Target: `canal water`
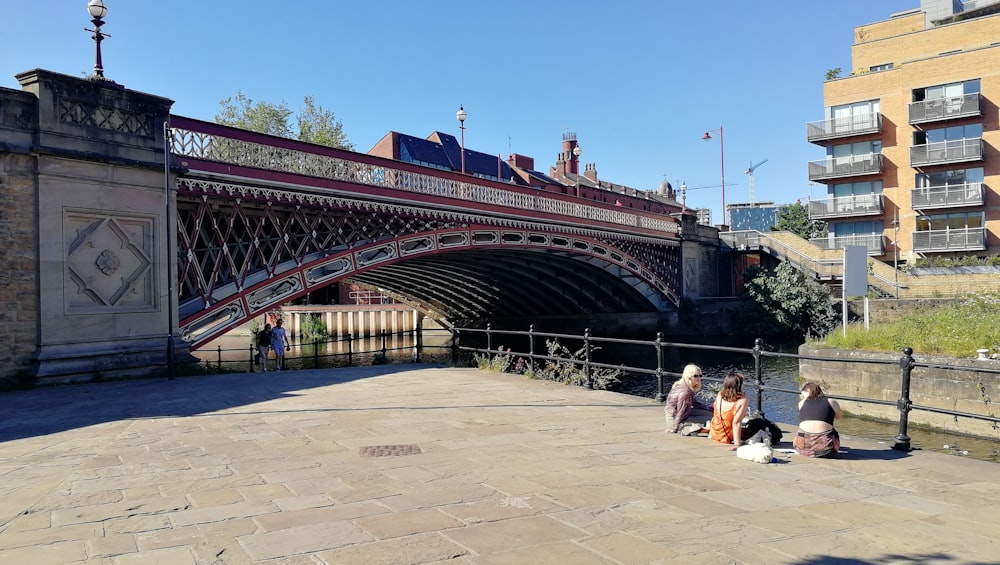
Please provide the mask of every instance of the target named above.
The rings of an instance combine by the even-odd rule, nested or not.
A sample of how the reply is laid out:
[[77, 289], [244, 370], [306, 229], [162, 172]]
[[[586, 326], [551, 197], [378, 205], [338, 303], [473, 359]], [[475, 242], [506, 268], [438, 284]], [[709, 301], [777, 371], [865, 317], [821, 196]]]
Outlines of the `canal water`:
[[[292, 350], [286, 355], [286, 366], [288, 370], [373, 364], [384, 348], [386, 361], [390, 363], [406, 363], [414, 361], [413, 337], [397, 335], [356, 340], [350, 345], [345, 341], [314, 344], [291, 339]], [[762, 401], [762, 408], [766, 416], [773, 421], [794, 425], [797, 421], [798, 362], [795, 358], [763, 357], [763, 372], [766, 386], [794, 391], [790, 393], [765, 389]], [[753, 357], [749, 354], [692, 349], [664, 348], [664, 369], [678, 375], [687, 363], [698, 363], [710, 383], [736, 370], [751, 379], [754, 372]], [[1000, 442], [923, 429], [910, 424], [908, 433], [913, 448], [1000, 463]], [[193, 354], [204, 363], [234, 371], [251, 371], [251, 339], [249, 335], [234, 335], [230, 334], [208, 343]], [[595, 362], [649, 369], [656, 369], [656, 356], [653, 347], [624, 344], [602, 344], [592, 357]], [[890, 446], [899, 432], [897, 423], [888, 423], [853, 417], [846, 417], [837, 423], [845, 448], [849, 449], [851, 437], [865, 438]], [[655, 398], [660, 390], [654, 375], [625, 373], [614, 390], [624, 393], [647, 398]], [[450, 337], [446, 333], [424, 332], [421, 361], [450, 363]], [[676, 377], [664, 378], [663, 387], [666, 393]], [[755, 408], [756, 391], [750, 385], [751, 408]], [[574, 350], [578, 344], [565, 344]]]

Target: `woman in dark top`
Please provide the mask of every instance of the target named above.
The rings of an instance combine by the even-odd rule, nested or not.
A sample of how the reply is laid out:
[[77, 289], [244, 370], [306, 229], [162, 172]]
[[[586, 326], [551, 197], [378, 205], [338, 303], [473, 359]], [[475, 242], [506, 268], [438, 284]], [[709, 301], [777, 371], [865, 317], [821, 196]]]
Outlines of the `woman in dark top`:
[[827, 398], [818, 384], [809, 381], [801, 389], [801, 399], [798, 405], [799, 409], [799, 426], [797, 434], [793, 441], [793, 446], [800, 455], [810, 457], [833, 458], [840, 449], [840, 437], [834, 426], [834, 420], [841, 417], [841, 408], [835, 400]]

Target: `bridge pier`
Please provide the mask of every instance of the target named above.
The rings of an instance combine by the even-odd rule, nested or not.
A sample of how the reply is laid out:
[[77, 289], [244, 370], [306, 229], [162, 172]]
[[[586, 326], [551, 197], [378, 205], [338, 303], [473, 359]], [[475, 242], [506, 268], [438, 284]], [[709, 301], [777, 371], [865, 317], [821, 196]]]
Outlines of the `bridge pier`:
[[0, 182], [16, 179], [16, 193], [5, 198], [5, 214], [16, 220], [16, 233], [10, 248], [3, 251], [5, 264], [16, 270], [17, 286], [3, 285], [18, 318], [6, 337], [13, 346], [12, 359], [1, 368], [0, 378], [29, 374], [47, 382], [87, 379], [104, 376], [133, 376], [163, 369], [166, 361], [168, 326], [167, 265], [176, 231], [174, 218], [168, 218], [164, 141], [164, 125], [173, 101], [127, 89], [109, 81], [82, 79], [35, 69], [16, 76], [23, 91], [0, 89], [0, 129], [5, 143], [0, 144]]

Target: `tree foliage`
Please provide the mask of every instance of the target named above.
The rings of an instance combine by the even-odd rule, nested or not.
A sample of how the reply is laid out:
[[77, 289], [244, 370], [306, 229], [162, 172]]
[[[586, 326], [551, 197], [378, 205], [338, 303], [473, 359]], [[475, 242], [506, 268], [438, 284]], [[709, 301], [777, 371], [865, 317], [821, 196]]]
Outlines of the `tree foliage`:
[[[278, 105], [262, 101], [255, 101], [246, 96], [241, 90], [234, 96], [220, 101], [221, 108], [215, 119], [219, 123], [253, 131], [338, 148], [351, 150], [355, 147], [348, 141], [341, 122], [337, 120], [334, 113], [317, 104], [312, 96], [305, 96], [302, 110], [296, 115], [283, 101]], [[291, 126], [294, 116], [297, 129]]]
[[824, 336], [837, 325], [837, 315], [827, 287], [786, 263], [782, 263], [771, 273], [759, 267], [751, 267], [745, 274], [745, 291], [740, 307], [735, 314], [735, 320], [741, 333], [745, 335], [800, 339], [805, 337]]
[[780, 207], [777, 213], [776, 224], [772, 231], [788, 231], [793, 233], [804, 239], [810, 239], [823, 236], [827, 234], [827, 226], [825, 222], [817, 220], [810, 220], [807, 206], [798, 201], [796, 203]]

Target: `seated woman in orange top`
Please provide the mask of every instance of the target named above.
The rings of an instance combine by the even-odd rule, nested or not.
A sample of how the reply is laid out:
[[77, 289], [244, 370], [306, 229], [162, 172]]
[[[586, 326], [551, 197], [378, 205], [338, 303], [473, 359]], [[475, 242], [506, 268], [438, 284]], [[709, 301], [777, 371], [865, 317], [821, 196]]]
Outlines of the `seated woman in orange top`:
[[717, 442], [731, 444], [729, 450], [736, 450], [742, 441], [741, 434], [741, 423], [747, 412], [748, 398], [743, 392], [744, 377], [738, 373], [731, 373], [724, 378], [722, 388], [716, 396], [713, 406], [713, 417], [710, 424], [709, 437]]

